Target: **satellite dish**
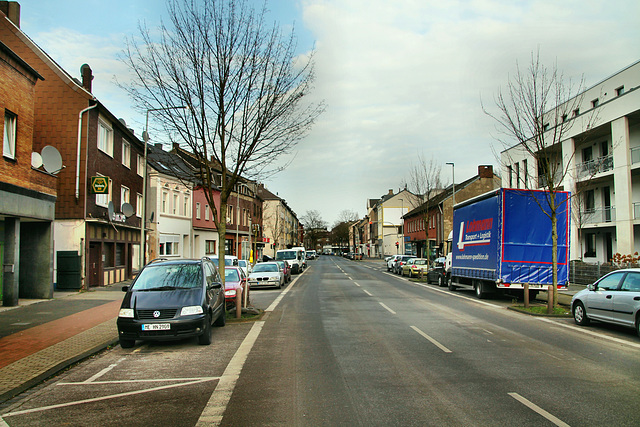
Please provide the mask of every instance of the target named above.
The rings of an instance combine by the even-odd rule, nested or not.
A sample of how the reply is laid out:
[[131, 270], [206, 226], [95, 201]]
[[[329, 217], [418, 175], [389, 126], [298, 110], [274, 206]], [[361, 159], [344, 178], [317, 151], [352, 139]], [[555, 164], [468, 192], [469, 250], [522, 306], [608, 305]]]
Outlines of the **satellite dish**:
[[32, 155], [31, 163], [32, 167], [36, 169], [40, 168], [43, 164], [42, 156], [38, 153], [37, 152], [33, 152]]
[[54, 174], [60, 171], [63, 167], [62, 162], [62, 158], [59, 152], [55, 147], [48, 145], [43, 148], [41, 155], [44, 168], [48, 173]]
[[113, 220], [111, 219], [113, 218], [115, 213], [114, 206], [113, 202], [111, 200], [108, 204], [108, 212], [109, 220]]
[[123, 203], [121, 209], [123, 214], [128, 218], [132, 216], [135, 212], [135, 211], [132, 205], [128, 203]]

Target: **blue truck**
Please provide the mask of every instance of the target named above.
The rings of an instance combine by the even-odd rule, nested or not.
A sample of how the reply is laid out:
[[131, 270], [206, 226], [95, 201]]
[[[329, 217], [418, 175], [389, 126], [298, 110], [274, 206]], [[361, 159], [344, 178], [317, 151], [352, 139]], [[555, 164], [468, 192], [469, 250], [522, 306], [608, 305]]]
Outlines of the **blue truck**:
[[[533, 298], [538, 291], [553, 283], [552, 254], [552, 228], [549, 204], [549, 193], [544, 191], [501, 188], [455, 205], [453, 215], [453, 230], [450, 237], [446, 266], [446, 282], [451, 290], [461, 287], [473, 288], [478, 298], [483, 298], [493, 293], [512, 291], [522, 294], [526, 283]], [[570, 192], [555, 192], [557, 219], [558, 288], [564, 288], [568, 285], [569, 268]]]

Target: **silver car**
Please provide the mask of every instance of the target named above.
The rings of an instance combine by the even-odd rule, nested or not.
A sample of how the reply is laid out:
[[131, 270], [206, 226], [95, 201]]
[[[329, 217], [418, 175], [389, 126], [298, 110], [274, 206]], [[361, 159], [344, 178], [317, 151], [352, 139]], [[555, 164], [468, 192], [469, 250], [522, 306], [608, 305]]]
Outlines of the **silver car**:
[[640, 337], [640, 268], [616, 270], [604, 276], [596, 282], [573, 296], [571, 306], [574, 319], [578, 325], [587, 325], [593, 320], [616, 324], [635, 328], [636, 332]]
[[284, 283], [284, 275], [282, 270], [276, 262], [265, 262], [263, 263], [259, 263], [254, 266], [252, 271], [247, 278], [251, 289], [258, 287], [273, 287], [280, 288]]

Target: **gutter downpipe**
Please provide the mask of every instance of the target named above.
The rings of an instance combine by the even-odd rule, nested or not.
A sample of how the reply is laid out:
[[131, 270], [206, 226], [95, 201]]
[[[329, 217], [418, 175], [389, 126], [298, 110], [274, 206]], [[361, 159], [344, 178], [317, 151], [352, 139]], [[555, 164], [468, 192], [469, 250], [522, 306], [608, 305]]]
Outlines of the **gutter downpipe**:
[[94, 104], [93, 106], [90, 106], [84, 109], [79, 112], [78, 121], [78, 126], [77, 149], [76, 165], [75, 188], [75, 195], [77, 201], [79, 198], [79, 187], [80, 165], [81, 142], [82, 126], [82, 115], [86, 112], [98, 106], [98, 104]]

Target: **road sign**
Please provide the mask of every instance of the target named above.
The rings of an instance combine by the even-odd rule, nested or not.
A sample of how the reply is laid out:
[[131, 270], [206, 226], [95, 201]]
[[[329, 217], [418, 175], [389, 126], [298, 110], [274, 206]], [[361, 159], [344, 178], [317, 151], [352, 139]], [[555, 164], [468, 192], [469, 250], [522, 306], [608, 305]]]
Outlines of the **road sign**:
[[92, 176], [91, 179], [90, 194], [109, 194], [108, 181], [108, 177], [98, 176]]

